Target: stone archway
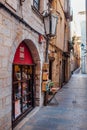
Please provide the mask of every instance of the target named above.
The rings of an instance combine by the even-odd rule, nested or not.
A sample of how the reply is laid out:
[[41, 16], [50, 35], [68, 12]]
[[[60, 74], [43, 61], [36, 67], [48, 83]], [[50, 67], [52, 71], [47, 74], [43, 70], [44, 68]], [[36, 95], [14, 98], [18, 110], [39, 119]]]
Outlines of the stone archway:
[[35, 45], [32, 40], [27, 39], [23, 40], [20, 42], [18, 42], [20, 43], [16, 42], [12, 45], [9, 57], [8, 66], [8, 70], [10, 74], [11, 72], [11, 78], [10, 79], [12, 83], [12, 66], [14, 57], [16, 50], [21, 42], [23, 41], [24, 43], [25, 41], [25, 43], [28, 47], [31, 53], [33, 60], [35, 64], [35, 89], [36, 87], [35, 92], [35, 106], [39, 106], [40, 104], [40, 89], [41, 91], [40, 86], [41, 86], [40, 83], [40, 75], [41, 65], [40, 60], [39, 53]]
[[40, 104], [40, 85], [41, 87], [40, 82], [40, 73], [41, 67], [39, 54], [37, 49], [33, 42], [31, 40], [25, 39], [24, 41], [25, 43], [28, 47], [31, 53], [33, 60], [35, 64], [35, 76], [34, 74], [35, 80], [35, 87], [36, 85], [35, 89], [36, 87], [35, 94], [35, 102], [36, 106], [39, 106]]

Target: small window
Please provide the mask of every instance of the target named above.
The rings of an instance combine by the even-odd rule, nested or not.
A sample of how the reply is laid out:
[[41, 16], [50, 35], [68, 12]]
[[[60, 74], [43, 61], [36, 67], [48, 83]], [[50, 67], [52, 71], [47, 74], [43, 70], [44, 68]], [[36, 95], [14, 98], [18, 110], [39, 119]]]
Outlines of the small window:
[[33, 6], [38, 10], [39, 10], [40, 0], [33, 0]]

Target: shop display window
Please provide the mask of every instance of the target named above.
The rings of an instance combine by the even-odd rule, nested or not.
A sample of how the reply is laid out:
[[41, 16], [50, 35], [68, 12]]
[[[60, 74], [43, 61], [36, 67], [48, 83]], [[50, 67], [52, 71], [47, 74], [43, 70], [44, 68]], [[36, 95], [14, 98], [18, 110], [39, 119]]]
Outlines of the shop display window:
[[21, 69], [19, 65], [15, 65], [14, 68], [14, 81], [22, 80], [21, 79]]
[[26, 111], [30, 108], [33, 107], [33, 68], [32, 70], [33, 66], [25, 65], [13, 65], [13, 110], [14, 120], [16, 119], [20, 116]]

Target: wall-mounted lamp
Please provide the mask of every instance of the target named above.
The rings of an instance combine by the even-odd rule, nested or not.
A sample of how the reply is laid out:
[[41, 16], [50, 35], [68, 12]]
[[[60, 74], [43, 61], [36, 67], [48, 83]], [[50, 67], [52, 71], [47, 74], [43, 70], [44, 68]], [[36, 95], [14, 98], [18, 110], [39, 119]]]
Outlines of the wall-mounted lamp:
[[56, 31], [58, 19], [58, 16], [57, 15], [53, 13], [48, 13], [50, 14], [46, 14], [44, 17], [44, 24], [45, 32], [46, 36], [53, 37], [56, 35]]
[[81, 47], [81, 49], [84, 49], [84, 45], [85, 46], [82, 42]]
[[[44, 27], [45, 31], [46, 41], [46, 51], [45, 58], [45, 62], [48, 63], [48, 52], [49, 42], [50, 38], [56, 36], [56, 32], [58, 20], [58, 16], [55, 11], [55, 13], [52, 12], [52, 8], [50, 8], [49, 4], [48, 6], [48, 10], [44, 11], [43, 12]], [[45, 90], [44, 95], [44, 105], [47, 105], [47, 93]]]
[[48, 60], [48, 51], [49, 39], [52, 37], [56, 36], [56, 32], [58, 20], [58, 15], [56, 15], [56, 13], [51, 12], [49, 8], [48, 10], [44, 12], [43, 17], [44, 22], [44, 26], [46, 38], [47, 42], [46, 40], [46, 53], [45, 62], [49, 61]]

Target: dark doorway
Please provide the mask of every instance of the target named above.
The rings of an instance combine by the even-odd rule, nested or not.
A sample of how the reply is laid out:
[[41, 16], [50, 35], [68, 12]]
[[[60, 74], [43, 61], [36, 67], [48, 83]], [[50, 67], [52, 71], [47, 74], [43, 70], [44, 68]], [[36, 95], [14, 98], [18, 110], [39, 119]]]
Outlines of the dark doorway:
[[49, 79], [52, 80], [52, 68], [53, 60], [49, 60]]
[[62, 83], [65, 83], [65, 68], [66, 62], [63, 58], [62, 63]]

